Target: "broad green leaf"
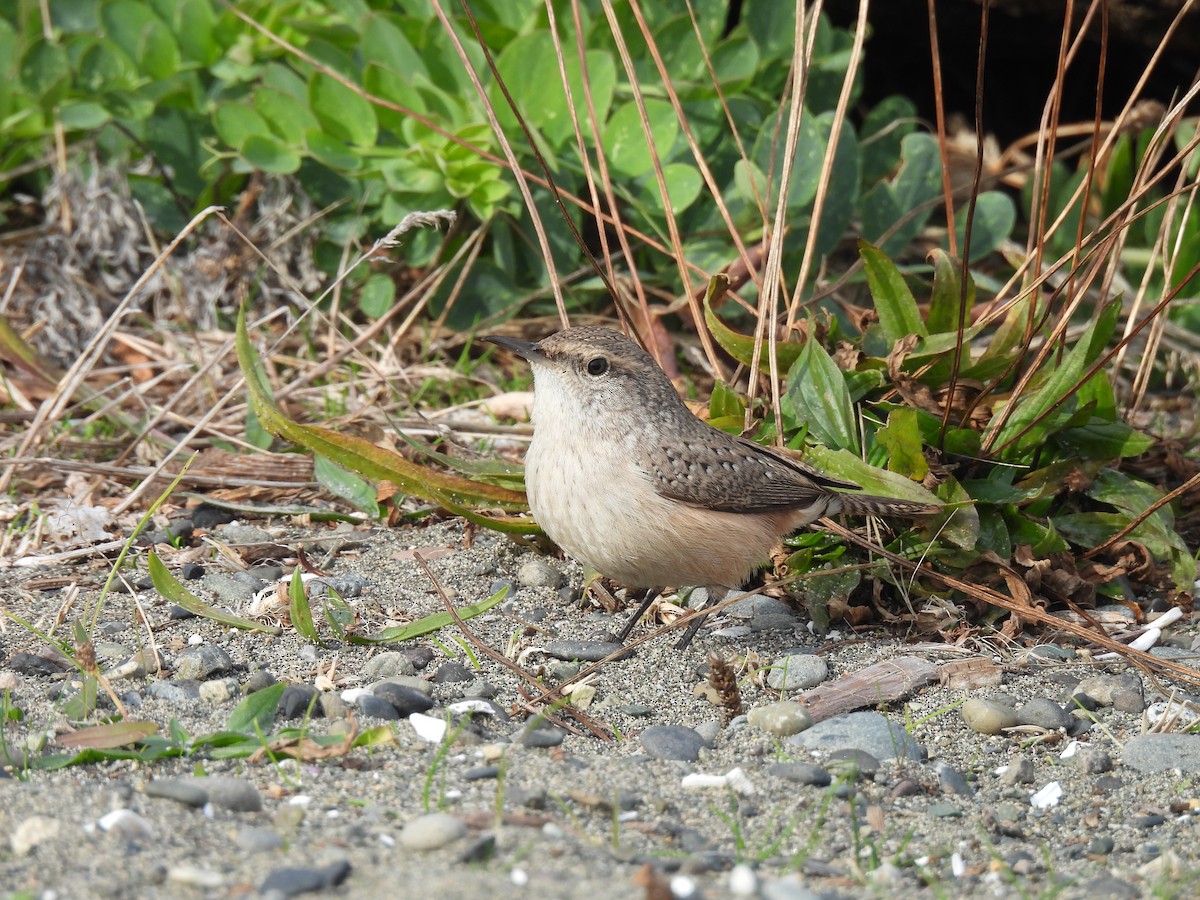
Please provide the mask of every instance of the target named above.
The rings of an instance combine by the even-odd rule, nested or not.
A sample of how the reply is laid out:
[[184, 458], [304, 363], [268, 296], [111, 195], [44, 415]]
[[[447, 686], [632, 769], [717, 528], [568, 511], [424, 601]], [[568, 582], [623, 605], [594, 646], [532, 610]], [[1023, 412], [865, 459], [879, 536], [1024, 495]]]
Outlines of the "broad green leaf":
[[795, 4], [773, 0], [748, 0], [743, 7], [743, 20], [750, 35], [760, 50], [764, 59], [768, 60], [783, 57], [790, 59], [794, 50], [795, 20]]
[[289, 581], [289, 610], [291, 622], [298, 634], [306, 640], [318, 646], [323, 646], [323, 642], [320, 638], [312, 619], [310, 607], [306, 589], [298, 566]]
[[[703, 185], [702, 177], [694, 165], [682, 162], [669, 164], [663, 167], [663, 174], [673, 215], [679, 215], [695, 202], [699, 196]], [[654, 211], [662, 211], [662, 198], [655, 178], [651, 175], [645, 178], [645, 198], [647, 208]]]
[[433, 470], [413, 463], [398, 454], [375, 445], [363, 439], [317, 426], [304, 425], [288, 419], [274, 403], [246, 330], [245, 312], [242, 308], [237, 319], [236, 348], [240, 367], [246, 380], [250, 403], [254, 408], [263, 427], [272, 433], [323, 455], [339, 465], [373, 479], [392, 482], [401, 492], [425, 499], [484, 527], [516, 533], [533, 534], [539, 530], [531, 520], [512, 516], [496, 517], [476, 512], [479, 507], [515, 511], [527, 508], [527, 502], [523, 493]]
[[[454, 619], [449, 612], [441, 612], [430, 615], [404, 626], [397, 626], [369, 636], [348, 635], [347, 639], [352, 643], [369, 645], [374, 644], [400, 642], [431, 633], [454, 623]], [[490, 597], [478, 603], [457, 610], [458, 616], [464, 621], [489, 610], [501, 601], [507, 594], [509, 589], [507, 585]]]
[[[1012, 199], [1006, 194], [996, 191], [987, 191], [979, 194], [976, 202], [969, 259], [976, 261], [990, 253], [1009, 237], [1016, 222], [1016, 209]], [[955, 218], [958, 247], [965, 248], [966, 215], [968, 207], [965, 203], [957, 212]]]
[[1066, 451], [1091, 459], [1114, 459], [1138, 456], [1148, 451], [1156, 442], [1154, 438], [1143, 433], [1122, 422], [1098, 422], [1092, 424], [1064, 429], [1053, 436], [1054, 442]]
[[280, 682], [248, 695], [233, 708], [226, 724], [227, 732], [238, 734], [261, 732], [266, 734], [274, 723], [277, 706], [287, 686], [287, 683]]
[[936, 141], [929, 135], [921, 132], [906, 135], [902, 141], [903, 166], [890, 182], [880, 182], [863, 195], [860, 204], [863, 238], [879, 247], [886, 256], [894, 256], [906, 247], [922, 230], [932, 211], [931, 203], [941, 194], [941, 168]]
[[[627, 102], [615, 111], [604, 127], [602, 144], [611, 168], [616, 175], [629, 178], [636, 178], [652, 170], [654, 163], [649, 144], [643, 131], [638, 106], [632, 102]], [[645, 103], [653, 144], [660, 162], [667, 163], [678, 134], [678, 121], [670, 104], [665, 100], [647, 99]]]
[[[951, 258], [945, 250], [938, 248], [930, 252], [929, 259], [933, 266], [933, 286], [927, 323], [928, 333], [932, 335], [953, 333], [957, 341], [957, 331], [961, 322], [965, 330], [971, 327], [971, 313], [975, 300], [975, 282], [968, 271], [967, 276], [965, 304], [963, 298], [961, 261]], [[964, 356], [969, 362], [969, 353]]]
[[370, 482], [332, 461], [320, 453], [314, 455], [314, 477], [325, 489], [348, 502], [374, 519], [380, 518], [380, 507], [377, 490]]
[[924, 337], [929, 334], [921, 317], [916, 301], [895, 264], [878, 248], [860, 239], [859, 252], [863, 261], [868, 283], [885, 339], [891, 345], [911, 334]]
[[22, 83], [40, 102], [47, 106], [55, 105], [59, 101], [71, 78], [71, 67], [65, 50], [57, 44], [44, 39], [37, 39], [26, 52], [21, 61], [20, 75]]
[[120, 723], [92, 726], [73, 731], [58, 736], [57, 741], [66, 747], [77, 748], [106, 749], [120, 747], [136, 743], [158, 731], [158, 724], [151, 722], [124, 721]]
[[759, 65], [759, 52], [756, 44], [750, 39], [743, 37], [733, 37], [717, 45], [711, 58], [717, 80], [723, 91], [727, 93], [739, 91], [754, 77]]
[[838, 449], [855, 449], [859, 446], [852, 405], [843, 373], [825, 350], [817, 341], [810, 338], [803, 345], [799, 356], [788, 371], [782, 402], [785, 414], [790, 414], [799, 422], [807, 426], [810, 432], [828, 447]]
[[[818, 186], [828, 144], [816, 116], [806, 108], [801, 119], [790, 179], [787, 201], [787, 208], [794, 213], [810, 207]], [[774, 211], [781, 179], [780, 175], [786, 148], [786, 129], [788, 114], [784, 112], [768, 116], [759, 131], [750, 157], [759, 172], [767, 174], [770, 191], [762, 196], [768, 210]]]
[[849, 450], [833, 449], [817, 445], [806, 447], [805, 461], [826, 475], [858, 484], [868, 494], [915, 502], [936, 504], [942, 502], [933, 493], [907, 478], [886, 470], [871, 466]]
[[347, 86], [327, 75], [315, 73], [309, 83], [309, 100], [312, 111], [321, 123], [323, 129], [334, 137], [364, 149], [374, 148], [378, 135], [378, 124], [372, 104]]
[[240, 156], [254, 169], [274, 174], [292, 174], [300, 168], [301, 158], [298, 154], [271, 135], [254, 134], [246, 139], [240, 149]]
[[266, 136], [270, 135], [270, 127], [264, 118], [255, 110], [249, 106], [236, 102], [225, 102], [218, 107], [213, 117], [213, 125], [221, 139], [231, 148], [239, 150], [249, 138], [256, 135]]
[[948, 505], [946, 512], [940, 515], [937, 520], [927, 526], [927, 532], [936, 532], [939, 540], [949, 543], [962, 550], [969, 551], [977, 550], [980, 546], [982, 530], [981, 514], [973, 499], [953, 476], [949, 476], [937, 489], [937, 496]]
[[358, 300], [359, 306], [363, 313], [371, 318], [378, 318], [387, 312], [394, 303], [396, 290], [395, 283], [390, 275], [383, 273], [374, 273], [364, 282]]
[[210, 0], [174, 0], [175, 12], [171, 25], [183, 56], [191, 62], [206, 66], [213, 65], [219, 58], [222, 51], [214, 36], [217, 20]]
[[100, 103], [86, 102], [68, 102], [59, 107], [59, 117], [65, 129], [72, 130], [90, 130], [98, 128], [111, 119], [109, 112]]
[[862, 178], [866, 186], [895, 171], [900, 162], [902, 142], [905, 136], [915, 130], [918, 112], [910, 99], [899, 95], [892, 95], [882, 100], [868, 112], [863, 121], [860, 133], [860, 146], [862, 162]]
[[[844, 121], [839, 137], [828, 189], [824, 199], [815, 246], [818, 255], [823, 256], [831, 252], [840, 243], [857, 207], [860, 190], [860, 162], [857, 136], [851, 124]], [[832, 146], [831, 133], [834, 117], [832, 111], [818, 116], [816, 122], [823, 142], [828, 146]]]
[[261, 116], [275, 136], [291, 147], [300, 148], [305, 146], [305, 134], [307, 130], [318, 128], [318, 121], [305, 104], [283, 91], [264, 87], [260, 87], [254, 92], [253, 107]]
[[[744, 365], [750, 365], [753, 358], [754, 338], [734, 331], [726, 325], [713, 310], [708, 295], [705, 299], [705, 321], [711, 333], [725, 352]], [[800, 355], [803, 345], [798, 343], [786, 342], [776, 345], [778, 365], [781, 371], [788, 371]], [[766, 342], [759, 361], [760, 371], [770, 372]]]
[[175, 603], [194, 614], [231, 627], [273, 634], [281, 634], [281, 629], [263, 624], [208, 605], [190, 593], [169, 571], [152, 550], [148, 557], [148, 572], [156, 590], [168, 601]]
[[1041, 436], [1032, 429], [1033, 423], [1043, 420], [1051, 411], [1062, 406], [1083, 377], [1086, 370], [1102, 353], [1113, 333], [1121, 306], [1119, 299], [1104, 306], [1074, 347], [1067, 353], [1061, 365], [1049, 368], [1046, 380], [1039, 388], [1020, 398], [1016, 409], [998, 431], [991, 422], [983, 433], [1007, 458], [1018, 456], [1038, 445]]
[[709, 408], [709, 420], [723, 418], [736, 418], [741, 419], [744, 415], [746, 406], [744, 400], [737, 392], [720, 381], [715, 381], [710, 399]]
[[880, 429], [876, 435], [877, 442], [889, 450], [888, 469], [916, 481], [921, 481], [928, 472], [928, 463], [924, 455], [921, 435], [917, 420], [917, 410], [909, 408], [896, 408], [889, 414], [886, 426]]
[[389, 14], [378, 13], [365, 17], [361, 33], [362, 37], [359, 50], [365, 63], [374, 63], [394, 73], [408, 77], [428, 77], [428, 72], [421, 55]]
[[[363, 168], [363, 158], [348, 147], [344, 143], [317, 129], [309, 129], [305, 134], [305, 143], [310, 155], [316, 160], [326, 166], [344, 172], [353, 172]], [[380, 166], [375, 170], [380, 172]]]

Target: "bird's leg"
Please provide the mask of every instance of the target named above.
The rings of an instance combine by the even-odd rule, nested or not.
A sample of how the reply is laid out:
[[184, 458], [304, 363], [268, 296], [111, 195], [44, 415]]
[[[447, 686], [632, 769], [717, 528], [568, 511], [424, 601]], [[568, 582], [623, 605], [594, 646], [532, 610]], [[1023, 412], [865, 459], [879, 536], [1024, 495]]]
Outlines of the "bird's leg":
[[618, 642], [623, 644], [636, 624], [646, 612], [654, 601], [659, 595], [659, 591], [652, 589], [646, 589], [641, 595], [641, 602], [636, 612], [628, 621], [618, 636]]
[[708, 598], [704, 605], [688, 627], [676, 645], [677, 650], [687, 649], [699, 629], [708, 615], [707, 609], [718, 601], [718, 597], [723, 597], [728, 594], [727, 590], [719, 588], [706, 588]]

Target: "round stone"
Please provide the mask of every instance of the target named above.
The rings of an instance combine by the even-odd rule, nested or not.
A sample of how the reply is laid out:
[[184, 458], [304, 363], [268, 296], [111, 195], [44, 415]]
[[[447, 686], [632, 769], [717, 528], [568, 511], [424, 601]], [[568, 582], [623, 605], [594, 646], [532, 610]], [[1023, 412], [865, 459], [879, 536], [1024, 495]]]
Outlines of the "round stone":
[[462, 838], [467, 834], [467, 827], [463, 821], [455, 816], [443, 813], [430, 813], [419, 817], [407, 823], [400, 833], [399, 842], [408, 849], [423, 850], [435, 849]]
[[786, 692], [810, 689], [823, 682], [828, 675], [828, 665], [823, 657], [808, 653], [802, 653], [779, 657], [771, 667], [767, 676], [767, 685], [775, 690]]
[[1018, 723], [1016, 711], [1007, 705], [995, 701], [973, 698], [965, 702], [960, 710], [961, 717], [972, 731], [982, 734], [1000, 734], [1005, 729], [1015, 727]]
[[796, 734], [812, 726], [813, 722], [806, 708], [801, 703], [785, 700], [775, 703], [753, 708], [747, 714], [748, 724], [771, 734], [784, 737]]

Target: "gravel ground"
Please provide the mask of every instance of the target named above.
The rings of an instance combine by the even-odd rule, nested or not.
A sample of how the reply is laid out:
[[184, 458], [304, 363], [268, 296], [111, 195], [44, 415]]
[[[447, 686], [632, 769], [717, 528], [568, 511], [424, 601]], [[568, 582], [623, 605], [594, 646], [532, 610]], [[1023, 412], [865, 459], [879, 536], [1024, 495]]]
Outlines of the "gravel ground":
[[[210, 748], [156, 761], [107, 760], [50, 771], [9, 770], [0, 780], [0, 889], [13, 898], [290, 896], [311, 888], [338, 897], [764, 897], [853, 897], [922, 892], [935, 896], [1183, 897], [1200, 893], [1199, 789], [1200, 735], [1187, 733], [1187, 713], [1164, 734], [1142, 734], [1172, 685], [1149, 681], [1121, 661], [1100, 663], [1066, 646], [1003, 649], [902, 644], [889, 635], [814, 638], [803, 615], [767, 597], [721, 618], [684, 651], [674, 650], [674, 635], [661, 635], [589, 678], [587, 714], [619, 735], [615, 741], [527, 725], [516, 675], [464, 643], [454, 627], [396, 646], [312, 645], [288, 628], [279, 636], [233, 630], [201, 618], [183, 618], [150, 588], [143, 563], [131, 580], [166, 665], [158, 675], [112, 678], [131, 719], [181, 727], [192, 738], [221, 731], [245, 693], [275, 681], [320, 690], [308, 718], [282, 719], [312, 696], [289, 688], [277, 724], [326, 735], [384, 725], [395, 740], [309, 763], [217, 759]], [[539, 556], [498, 535], [478, 534], [468, 548], [460, 522], [388, 530], [225, 525], [213, 534], [230, 545], [308, 540], [307, 556], [332, 574], [366, 633], [443, 610], [442, 601], [410, 551], [421, 547], [437, 580], [460, 606], [477, 602], [509, 582], [514, 593], [467, 627], [551, 685], [580, 669], [569, 657], [600, 652], [626, 617], [582, 606], [578, 565]], [[94, 640], [102, 665], [115, 671], [149, 639], [129, 593], [115, 593], [95, 612], [107, 562], [0, 569], [0, 606], [62, 641], [74, 622], [95, 620]], [[74, 676], [32, 631], [1, 617], [0, 673], [12, 712], [2, 728], [7, 752], [59, 753]], [[901, 657], [926, 660], [935, 678], [903, 700], [808, 724], [794, 703], [808, 689]], [[244, 606], [261, 583], [205, 549], [163, 554], [171, 569], [197, 596], [230, 609]], [[729, 720], [704, 692], [710, 651], [751, 662], [738, 676], [746, 715]], [[448, 746], [420, 734], [465, 698], [482, 698]], [[936, 676], [972, 658], [1000, 683], [965, 688]], [[1171, 625], [1159, 652], [1192, 659], [1194, 624]], [[72, 605], [67, 599], [60, 576], [82, 586]]]

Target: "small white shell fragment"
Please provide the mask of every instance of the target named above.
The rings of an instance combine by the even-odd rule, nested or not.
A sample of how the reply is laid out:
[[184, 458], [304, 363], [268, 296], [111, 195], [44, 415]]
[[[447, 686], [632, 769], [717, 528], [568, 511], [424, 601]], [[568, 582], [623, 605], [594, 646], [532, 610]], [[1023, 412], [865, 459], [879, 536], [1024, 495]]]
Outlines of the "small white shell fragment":
[[431, 743], [441, 743], [447, 731], [447, 725], [443, 719], [429, 716], [419, 713], [413, 713], [408, 719], [419, 737]]
[[686, 789], [728, 788], [741, 795], [746, 796], [754, 794], [754, 788], [750, 780], [739, 766], [731, 770], [724, 775], [716, 775], [700, 773], [694, 773], [684, 776], [681, 782], [681, 786]]
[[1046, 809], [1051, 808], [1057, 805], [1063, 795], [1063, 790], [1059, 782], [1052, 781], [1036, 792], [1030, 798], [1031, 806], [1037, 809]]

